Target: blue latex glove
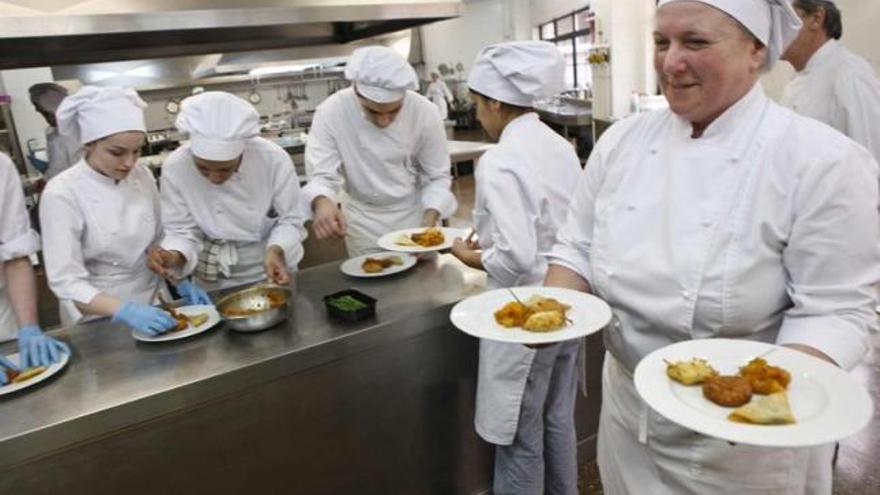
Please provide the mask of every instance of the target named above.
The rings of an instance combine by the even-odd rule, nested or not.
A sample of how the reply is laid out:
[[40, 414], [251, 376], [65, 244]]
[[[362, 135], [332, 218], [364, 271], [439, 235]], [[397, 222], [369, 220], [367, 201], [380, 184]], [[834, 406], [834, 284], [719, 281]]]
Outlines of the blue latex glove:
[[38, 325], [27, 325], [19, 329], [18, 336], [18, 344], [20, 355], [20, 368], [25, 369], [32, 367], [41, 366], [47, 367], [56, 362], [60, 361], [62, 353], [70, 353], [69, 347], [64, 343], [44, 334]]
[[178, 292], [183, 299], [186, 305], [212, 305], [213, 303], [206, 291], [194, 283], [188, 280], [185, 280], [178, 284], [176, 288]]
[[5, 371], [7, 369], [15, 370], [16, 371], [20, 371], [19, 367], [14, 364], [14, 363], [4, 356], [0, 354], [0, 386], [8, 384], [8, 378]]
[[115, 322], [120, 321], [137, 331], [148, 336], [154, 336], [159, 335], [176, 326], [176, 320], [167, 312], [159, 308], [131, 301], [127, 301], [116, 312], [111, 320]]

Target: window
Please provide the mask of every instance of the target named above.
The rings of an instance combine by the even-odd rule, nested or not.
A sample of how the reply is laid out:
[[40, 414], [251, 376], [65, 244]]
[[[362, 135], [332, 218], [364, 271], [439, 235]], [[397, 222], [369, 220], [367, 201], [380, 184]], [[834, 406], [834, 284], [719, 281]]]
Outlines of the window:
[[554, 43], [566, 59], [566, 84], [568, 89], [580, 89], [589, 87], [591, 83], [591, 70], [587, 58], [589, 49], [595, 41], [595, 19], [594, 14], [587, 6], [542, 24], [537, 27], [536, 31], [540, 39]]

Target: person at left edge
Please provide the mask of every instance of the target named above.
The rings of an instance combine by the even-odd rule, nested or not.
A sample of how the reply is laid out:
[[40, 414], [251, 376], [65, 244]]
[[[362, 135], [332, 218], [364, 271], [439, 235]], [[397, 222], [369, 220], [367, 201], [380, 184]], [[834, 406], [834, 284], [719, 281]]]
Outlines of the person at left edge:
[[183, 100], [176, 127], [190, 134], [190, 142], [175, 150], [164, 162], [161, 183], [161, 200], [165, 233], [161, 247], [150, 252], [150, 268], [167, 277], [193, 273], [203, 286], [209, 289], [220, 289], [267, 279], [276, 284], [288, 284], [303, 255], [302, 243], [306, 236], [303, 214], [300, 209], [300, 190], [298, 177], [290, 157], [281, 147], [259, 136], [259, 114], [251, 104], [227, 92], [208, 91]]
[[48, 366], [61, 358], [61, 353], [70, 353], [66, 344], [43, 334], [37, 319], [35, 278], [30, 258], [39, 248], [39, 237], [31, 227], [25, 206], [21, 183], [14, 165], [6, 155], [0, 153], [0, 219], [0, 260], [3, 266], [0, 272], [0, 342], [17, 338], [20, 358], [18, 366], [0, 354], [0, 386], [8, 382], [4, 368], [16, 369], [37, 366]]
[[143, 109], [146, 105], [132, 89], [86, 86], [63, 101], [56, 113], [60, 132], [78, 140], [85, 149], [85, 156], [72, 167], [59, 174], [48, 183], [40, 202], [40, 216], [43, 232], [43, 248], [49, 285], [59, 300], [61, 321], [64, 326], [109, 315], [144, 335], [155, 335], [165, 332], [176, 324], [170, 314], [152, 305], [164, 286], [162, 279], [148, 269], [146, 263], [148, 248], [159, 241], [161, 233], [157, 187], [151, 173], [137, 162], [146, 133]]

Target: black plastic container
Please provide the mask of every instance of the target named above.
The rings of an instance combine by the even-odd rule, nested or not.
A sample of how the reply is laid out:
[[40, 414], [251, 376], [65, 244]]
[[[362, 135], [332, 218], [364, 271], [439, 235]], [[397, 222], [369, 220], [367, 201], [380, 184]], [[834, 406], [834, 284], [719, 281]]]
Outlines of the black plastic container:
[[[354, 322], [369, 318], [375, 314], [376, 299], [354, 289], [349, 289], [324, 296], [323, 300], [329, 315], [340, 320]], [[349, 296], [363, 303], [365, 307], [354, 310], [345, 310], [330, 303], [331, 300], [338, 298], [344, 296]]]

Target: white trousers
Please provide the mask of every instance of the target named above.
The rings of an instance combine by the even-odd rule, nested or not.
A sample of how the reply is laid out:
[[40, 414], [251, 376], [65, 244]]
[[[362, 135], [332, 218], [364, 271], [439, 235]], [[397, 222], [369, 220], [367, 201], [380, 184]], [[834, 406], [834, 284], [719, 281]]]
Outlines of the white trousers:
[[[653, 495], [739, 495], [743, 494], [756, 495], [831, 495], [833, 445], [805, 448], [770, 448], [731, 443], [694, 432], [679, 426], [651, 410], [637, 394], [631, 376], [614, 357], [606, 352], [603, 373], [603, 392], [598, 442], [598, 461], [604, 492], [608, 495], [639, 495], [649, 493]], [[640, 423], [645, 428], [646, 440], [643, 444], [639, 439]]]

